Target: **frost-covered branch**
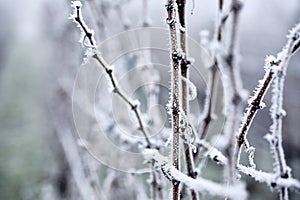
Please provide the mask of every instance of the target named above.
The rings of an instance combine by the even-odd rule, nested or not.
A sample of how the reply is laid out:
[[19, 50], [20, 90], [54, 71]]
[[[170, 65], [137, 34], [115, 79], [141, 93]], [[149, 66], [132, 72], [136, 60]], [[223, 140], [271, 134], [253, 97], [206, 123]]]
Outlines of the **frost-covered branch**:
[[[274, 79], [273, 95], [272, 99], [271, 116], [273, 121], [273, 125], [271, 127], [271, 133], [266, 136], [272, 147], [273, 153], [275, 156], [278, 176], [280, 176], [283, 178], [288, 178], [291, 176], [290, 169], [287, 165], [284, 157], [284, 153], [282, 145], [282, 117], [286, 114], [283, 110], [283, 97], [284, 79], [286, 72], [287, 67], [289, 60], [299, 47], [300, 37], [300, 24], [298, 24], [292, 30], [288, 36], [288, 41], [286, 45], [276, 58], [272, 56], [267, 57], [265, 67], [266, 72], [264, 77], [259, 83], [258, 87], [255, 91], [254, 96], [249, 99], [248, 104], [244, 118], [240, 128], [237, 142], [236, 146], [235, 153], [236, 166], [239, 166], [240, 155], [242, 146], [244, 143], [247, 151], [254, 148], [251, 148], [246, 138], [249, 129], [258, 110], [266, 106], [262, 101], [273, 79]], [[280, 198], [285, 200], [288, 199], [288, 187], [283, 187], [280, 191]], [[250, 155], [250, 162], [255, 169], [255, 166], [252, 154], [252, 159]]]
[[156, 166], [162, 170], [164, 175], [171, 181], [176, 181], [176, 182], [185, 184], [189, 188], [194, 190], [199, 193], [213, 196], [226, 197], [233, 200], [237, 199], [241, 200], [247, 198], [247, 194], [245, 186], [243, 183], [239, 183], [231, 185], [224, 184], [211, 181], [200, 177], [196, 179], [190, 177], [181, 172], [177, 169], [170, 163], [168, 158], [160, 154], [157, 150], [153, 149], [148, 149], [144, 151], [145, 158], [149, 160], [155, 160]]
[[142, 120], [139, 109], [138, 110], [138, 105], [132, 100], [118, 87], [117, 82], [113, 74], [113, 70], [110, 66], [99, 53], [97, 50], [96, 42], [94, 38], [94, 31], [88, 27], [83, 19], [82, 15], [81, 10], [82, 5], [80, 1], [73, 1], [72, 4], [73, 9], [74, 7], [74, 12], [71, 16], [70, 19], [72, 19], [82, 31], [81, 36], [82, 34], [80, 42], [84, 43], [86, 37], [89, 41], [92, 49], [87, 49], [91, 51], [87, 52], [96, 60], [105, 71], [109, 78], [114, 89], [113, 92], [120, 96], [123, 101], [127, 103], [131, 108], [135, 114], [136, 117], [139, 125], [139, 128], [145, 138], [146, 141], [149, 147], [153, 146], [152, 145], [149, 138], [148, 134], [145, 128], [144, 123]]
[[77, 24], [77, 27], [79, 27], [81, 31], [81, 37], [79, 41], [80, 43], [85, 44], [84, 42], [86, 38], [89, 40], [91, 46], [95, 48], [96, 48], [96, 44], [97, 46], [94, 36], [94, 30], [90, 29], [86, 24], [83, 18], [81, 10], [82, 4], [80, 1], [73, 1], [71, 6], [74, 8], [73, 13], [70, 17], [73, 21], [73, 22]]
[[[171, 58], [171, 83], [170, 104], [172, 131], [172, 147], [171, 151], [172, 159], [172, 165], [177, 169], [179, 169], [179, 158], [180, 154], [179, 149], [180, 148], [179, 141], [179, 125], [180, 99], [179, 101], [180, 95], [180, 62], [182, 57], [178, 49], [177, 37], [176, 30], [176, 19], [175, 4], [175, 0], [167, 0], [166, 8], [167, 12], [167, 18], [166, 20], [169, 27], [170, 42], [171, 48], [170, 52]], [[173, 193], [173, 200], [178, 200], [179, 196], [179, 185], [178, 181], [174, 180], [172, 181]]]
[[225, 167], [228, 163], [228, 160], [226, 156], [220, 151], [209, 143], [204, 140], [200, 140], [197, 144], [199, 147], [199, 148], [201, 147], [207, 151], [204, 154], [204, 156], [211, 158], [210, 159], [218, 164], [225, 165]]
[[[186, 1], [184, 0], [176, 0], [178, 13], [179, 25], [179, 29], [180, 47], [182, 51], [182, 55], [183, 57], [180, 63], [181, 75], [182, 76], [181, 83], [181, 104], [183, 112], [188, 122], [189, 114], [189, 109], [188, 88], [189, 71], [188, 68], [190, 63], [188, 60], [188, 56], [186, 40], [186, 32], [185, 11]], [[186, 142], [183, 142], [185, 160], [187, 171], [188, 176], [195, 178], [194, 160], [193, 157], [191, 149], [190, 144]], [[193, 190], [191, 190], [191, 194], [192, 200], [197, 200], [198, 198], [197, 193]], [[184, 129], [184, 133], [185, 132], [187, 131], [188, 127]]]
[[218, 84], [217, 73], [218, 63], [215, 59], [215, 63], [211, 66], [210, 65], [209, 72], [208, 82], [209, 88], [208, 86], [206, 93], [206, 97], [203, 112], [202, 114], [200, 127], [199, 134], [200, 132], [199, 137], [201, 140], [205, 138], [207, 134], [209, 127], [212, 121], [215, 118], [214, 113], [214, 109], [215, 103], [216, 91]]
[[280, 188], [282, 187], [294, 189], [298, 191], [300, 191], [300, 183], [299, 181], [295, 179], [290, 177], [288, 178], [284, 178], [275, 173], [269, 173], [254, 169], [250, 167], [242, 166], [244, 165], [239, 165], [238, 168], [239, 171], [251, 177], [256, 181], [261, 183], [265, 183], [272, 188]]
[[200, 126], [199, 136], [201, 140], [205, 138], [207, 134], [209, 126], [211, 122], [214, 118], [214, 102], [216, 94], [216, 90], [218, 85], [217, 72], [218, 69], [220, 64], [217, 58], [218, 56], [216, 55], [220, 52], [215, 48], [220, 48], [222, 44], [221, 45], [222, 39], [222, 21], [221, 17], [224, 11], [223, 10], [223, 4], [224, 4], [223, 0], [219, 0], [218, 2], [218, 6], [217, 17], [215, 25], [215, 30], [213, 42], [213, 47], [211, 50], [212, 52], [213, 62], [211, 66], [209, 66], [209, 72], [208, 83], [209, 87], [208, 87], [206, 92], [206, 96], [202, 117], [201, 128]]
[[[283, 108], [283, 97], [284, 85], [287, 67], [290, 59], [293, 54], [299, 48], [300, 38], [300, 22], [291, 30], [288, 36], [288, 40], [287, 44], [283, 49], [277, 56], [277, 59], [280, 63], [276, 71], [273, 85], [272, 96], [272, 105], [270, 109], [271, 116], [273, 123], [270, 129], [272, 134], [268, 137], [275, 158], [276, 172], [283, 178], [289, 178], [291, 175], [291, 169], [287, 165], [282, 144], [282, 119], [286, 114]], [[289, 200], [288, 193], [288, 187], [284, 187], [280, 189], [280, 200]]]
[[231, 22], [229, 29], [229, 37], [228, 48], [225, 54], [225, 59], [224, 66], [222, 72], [222, 78], [224, 90], [224, 108], [226, 119], [224, 127], [224, 134], [227, 140], [227, 144], [225, 150], [227, 155], [229, 159], [228, 166], [226, 170], [226, 175], [229, 183], [233, 183], [236, 179], [234, 153], [234, 148], [236, 140], [236, 130], [240, 121], [240, 117], [242, 108], [243, 90], [242, 84], [240, 76], [239, 67], [237, 63], [237, 39], [239, 19], [240, 13], [242, 6], [242, 2], [238, 0], [231, 0], [232, 11]]
[[[248, 105], [243, 121], [239, 130], [236, 152], [237, 164], [239, 164], [239, 160], [240, 148], [244, 143], [248, 149], [250, 147], [246, 139], [247, 133], [258, 110], [266, 107], [262, 101], [274, 77], [277, 76], [278, 78], [278, 74], [281, 74], [283, 69], [286, 69], [287, 65], [289, 59], [295, 51], [291, 51], [294, 49], [294, 45], [298, 43], [296, 39], [294, 44], [290, 42], [292, 41], [288, 41], [288, 43], [281, 53], [279, 53], [277, 58], [270, 56], [267, 57], [265, 63], [265, 67], [264, 67], [266, 71], [263, 79], [259, 81], [259, 85], [255, 91], [253, 97], [249, 98]], [[278, 118], [282, 115], [282, 106], [280, 112], [273, 112], [272, 118], [274, 119]], [[277, 95], [278, 91], [273, 93]], [[273, 106], [272, 110], [275, 111]], [[282, 95], [281, 98], [282, 100]]]
[[170, 164], [168, 169], [164, 169], [170, 176], [171, 177], [177, 181], [184, 184], [188, 187], [202, 194], [205, 194], [213, 196], [225, 197], [234, 200], [242, 200], [247, 198], [247, 194], [246, 189], [244, 184], [240, 183], [230, 185], [218, 183], [200, 177], [196, 179], [194, 179], [182, 173], [176, 169], [172, 166], [171, 167]]
[[236, 163], [234, 164], [238, 166], [242, 145], [244, 144], [246, 145], [246, 149], [247, 149], [251, 148], [246, 138], [249, 129], [258, 110], [259, 110], [265, 107], [264, 103], [262, 102], [265, 95], [269, 87], [274, 76], [274, 66], [278, 66], [278, 63], [274, 57], [270, 56], [268, 58], [267, 56], [265, 63], [265, 67], [264, 67], [266, 71], [263, 79], [259, 81], [259, 84], [253, 96], [248, 101], [248, 106], [246, 109], [241, 126], [239, 130], [237, 142], [235, 149], [234, 159]]

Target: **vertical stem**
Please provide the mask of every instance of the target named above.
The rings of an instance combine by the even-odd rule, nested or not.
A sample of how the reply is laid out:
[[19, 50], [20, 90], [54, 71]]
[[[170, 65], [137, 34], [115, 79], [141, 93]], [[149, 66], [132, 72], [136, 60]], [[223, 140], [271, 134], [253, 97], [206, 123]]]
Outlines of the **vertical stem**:
[[206, 137], [209, 127], [210, 124], [213, 119], [214, 101], [216, 95], [215, 90], [217, 89], [218, 83], [217, 75], [218, 61], [215, 59], [214, 65], [209, 68], [209, 75], [208, 79], [209, 83], [209, 88], [208, 86], [205, 102], [204, 114], [203, 112], [204, 117], [200, 128], [200, 140], [202, 140]]
[[215, 39], [219, 42], [223, 41], [222, 40], [222, 26], [221, 17], [223, 12], [223, 8], [224, 4], [223, 0], [219, 0], [218, 3], [218, 18], [216, 24]]
[[[152, 188], [152, 200], [156, 200], [157, 192], [156, 194], [157, 190], [157, 178], [156, 173], [154, 170], [152, 173], [152, 184], [151, 182]], [[151, 164], [154, 165], [154, 163]]]
[[[272, 104], [270, 111], [273, 123], [270, 129], [272, 134], [270, 142], [272, 147], [275, 158], [276, 164], [277, 169], [276, 170], [279, 175], [283, 178], [289, 178], [291, 175], [290, 169], [287, 165], [285, 158], [284, 151], [282, 143], [282, 119], [285, 115], [285, 111], [283, 109], [284, 87], [286, 72], [290, 58], [300, 47], [300, 23], [298, 23], [290, 32], [288, 36], [289, 39], [285, 47], [277, 56], [277, 59], [280, 63], [276, 71], [273, 85]], [[279, 193], [280, 200], [289, 200], [288, 188], [286, 187], [281, 187]]]
[[224, 72], [226, 77], [222, 80], [227, 79], [228, 83], [224, 85], [226, 89], [225, 92], [228, 98], [225, 106], [227, 118], [225, 124], [225, 134], [228, 140], [228, 142], [225, 150], [227, 155], [229, 159], [227, 171], [227, 178], [230, 184], [234, 182], [236, 178], [236, 168], [234, 158], [234, 149], [236, 141], [236, 132], [241, 114], [241, 103], [242, 99], [241, 94], [242, 86], [240, 76], [239, 68], [236, 62], [237, 36], [238, 26], [240, 11], [242, 6], [240, 0], [232, 0], [232, 20], [229, 32], [229, 44], [226, 57], [226, 64], [224, 68]]
[[[170, 97], [172, 120], [172, 130], [173, 134], [172, 141], [172, 148], [171, 152], [172, 156], [172, 163], [175, 168], [179, 170], [179, 115], [179, 111], [180, 83], [180, 70], [179, 66], [181, 58], [177, 50], [177, 39], [175, 22], [176, 22], [174, 3], [174, 0], [168, 0], [166, 5], [167, 13], [167, 22], [169, 26], [170, 41], [171, 47], [171, 63], [172, 67], [171, 72], [171, 99]], [[172, 180], [173, 200], [179, 200], [179, 182], [175, 180]]]
[[[183, 78], [188, 79], [188, 59], [186, 43], [186, 35], [185, 14], [185, 9], [186, 1], [184, 0], [176, 0], [178, 10], [178, 14], [180, 29], [180, 46], [183, 54], [183, 58], [181, 62], [180, 63], [181, 75]], [[191, 150], [190, 145], [185, 142], [183, 142], [184, 152], [188, 176], [195, 178], [194, 162]], [[181, 84], [181, 91], [182, 109], [188, 120], [189, 110], [189, 102], [187, 97], [188, 95], [188, 91], [187, 82], [182, 79]], [[191, 194], [192, 200], [197, 200], [198, 198], [197, 192], [195, 190], [191, 189]]]
[[[283, 104], [284, 86], [285, 79], [287, 67], [290, 59], [293, 54], [299, 49], [300, 39], [300, 23], [298, 23], [290, 32], [288, 37], [289, 39], [286, 46], [282, 51], [282, 52], [278, 54], [277, 58], [280, 62], [280, 64], [276, 74], [273, 86], [272, 104], [271, 111], [271, 115], [273, 122], [271, 127], [272, 137], [271, 144], [273, 145], [274, 151], [277, 167], [277, 171], [282, 178], [289, 178], [291, 175], [289, 167], [287, 165], [285, 158], [284, 151], [282, 143], [282, 119], [284, 116]], [[289, 200], [288, 188], [283, 186], [280, 190], [279, 195], [281, 200]]]
[[[206, 137], [208, 129], [210, 124], [213, 119], [212, 114], [213, 116], [214, 103], [214, 99], [216, 95], [215, 92], [218, 86], [217, 72], [217, 68], [218, 70], [220, 64], [217, 58], [216, 52], [213, 52], [213, 64], [209, 69], [209, 75], [208, 79], [209, 83], [209, 87], [207, 91], [203, 114], [203, 120], [199, 132], [200, 140], [202, 140]], [[223, 0], [219, 0], [218, 2], [218, 6], [217, 17], [215, 25], [214, 42], [215, 42], [220, 46], [221, 46], [222, 38], [222, 27], [221, 17], [223, 13]]]
[[[273, 86], [273, 95], [272, 99], [273, 103], [271, 108], [273, 125], [271, 129], [273, 138], [274, 152], [275, 157], [277, 166], [277, 170], [276, 170], [280, 175], [283, 178], [288, 178], [290, 175], [286, 162], [283, 148], [282, 143], [282, 119], [284, 115], [283, 112], [283, 93], [284, 85], [286, 70], [286, 66], [281, 66], [281, 67], [276, 73], [276, 74]], [[284, 188], [280, 188], [279, 194], [280, 200], [287, 200], [289, 199], [288, 194], [288, 188], [282, 187]], [[288, 60], [285, 61], [287, 62], [280, 62], [284, 64], [282, 65], [287, 65]]]

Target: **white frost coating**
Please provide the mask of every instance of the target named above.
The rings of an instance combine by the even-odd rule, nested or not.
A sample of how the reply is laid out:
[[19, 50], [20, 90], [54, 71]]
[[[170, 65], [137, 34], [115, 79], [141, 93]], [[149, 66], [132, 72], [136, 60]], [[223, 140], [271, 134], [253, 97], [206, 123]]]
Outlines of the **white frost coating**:
[[82, 7], [82, 5], [81, 1], [72, 1], [72, 5], [71, 6], [75, 8], [76, 7]]
[[98, 49], [92, 48], [87, 48], [85, 52], [82, 65], [86, 65], [91, 59], [92, 57], [93, 59], [93, 56], [99, 53], [97, 50]]
[[234, 185], [225, 185], [201, 178], [194, 179], [188, 176], [177, 170], [174, 166], [170, 164], [168, 158], [160, 154], [158, 150], [154, 149], [145, 149], [143, 153], [146, 160], [155, 160], [156, 166], [161, 167], [166, 176], [170, 179], [174, 179], [184, 184], [190, 188], [201, 193], [206, 194], [213, 196], [227, 197], [233, 200], [242, 200], [247, 198], [247, 193], [245, 189], [245, 184], [241, 183], [238, 183]]
[[192, 66], [195, 62], [195, 59], [192, 57], [188, 57], [188, 60]]
[[285, 117], [287, 114], [287, 112], [283, 109], [280, 110], [281, 115]]
[[[71, 5], [71, 6], [73, 9], [73, 14], [68, 18], [70, 19], [80, 28], [81, 32], [79, 42], [83, 45], [81, 46], [90, 47], [96, 48], [96, 42], [94, 38], [94, 30], [88, 27], [83, 19], [81, 10], [82, 4], [80, 1], [73, 1]], [[85, 40], [87, 36], [87, 32], [88, 33], [91, 35], [90, 39], [92, 44], [88, 44], [84, 43]]]
[[252, 168], [241, 165], [239, 165], [238, 168], [239, 171], [253, 178], [257, 181], [261, 183], [265, 183], [269, 186], [278, 187], [286, 187], [295, 189], [299, 191], [300, 189], [300, 182], [297, 180], [293, 178], [282, 178], [279, 176], [277, 174], [264, 172], [260, 170], [256, 170]]
[[250, 146], [250, 147], [246, 149], [246, 153], [248, 153], [248, 157], [251, 168], [255, 169], [256, 167], [256, 163], [255, 165], [254, 158], [255, 148], [252, 146]]
[[[273, 66], [277, 64], [277, 59], [273, 56], [267, 56], [265, 60], [265, 69], [266, 73], [262, 79], [258, 81], [258, 85], [254, 91], [254, 95], [248, 100], [248, 106], [246, 109], [246, 111], [243, 116], [242, 123], [239, 129], [239, 137], [243, 136], [244, 143], [246, 148], [246, 152], [248, 153], [248, 158], [252, 168], [255, 168], [256, 166], [254, 162], [254, 153], [255, 149], [251, 147], [247, 139], [247, 135], [250, 128], [252, 124], [254, 118], [258, 110], [259, 109], [263, 109], [266, 105], [262, 101], [270, 85], [270, 81], [272, 81], [272, 73], [274, 73], [274, 69]], [[241, 147], [238, 147], [237, 154], [236, 162], [239, 163], [241, 150]], [[257, 106], [258, 103], [258, 108]]]
[[140, 101], [137, 99], [135, 99], [132, 101], [133, 105], [134, 105], [138, 107], [141, 105]]
[[[267, 70], [271, 68], [271, 63], [275, 62], [276, 60], [277, 62], [277, 58], [272, 55], [268, 55], [267, 57], [266, 55], [265, 62], [265, 70]], [[273, 65], [272, 67], [274, 67]]]
[[197, 96], [197, 89], [196, 87], [191, 81], [184, 77], [181, 77], [181, 78], [188, 86], [188, 100], [190, 101], [194, 100]]
[[265, 182], [266, 183], [270, 186], [272, 181], [274, 180], [274, 174], [264, 172], [260, 170], [256, 170], [250, 167], [242, 166], [244, 165], [239, 165], [238, 167], [239, 171], [250, 176], [256, 180], [257, 181], [261, 183]]
[[198, 152], [197, 151], [197, 149], [195, 145], [193, 145], [193, 141], [194, 142], [196, 137], [195, 134], [196, 133], [195, 129], [185, 114], [182, 110], [180, 110], [179, 121], [179, 129], [180, 135], [183, 141], [184, 142], [189, 145], [189, 146], [194, 153]]
[[199, 144], [207, 150], [204, 155], [205, 156], [209, 157], [212, 160], [216, 162], [218, 163], [216, 164], [227, 165], [228, 161], [228, 160], [218, 149], [214, 147], [210, 144], [204, 140], [200, 140], [199, 143]]
[[156, 163], [156, 165], [161, 166], [166, 164], [167, 162], [168, 164], [169, 159], [166, 157], [160, 154], [158, 150], [156, 149], [145, 149], [143, 152], [143, 154], [146, 160], [154, 160]]
[[[283, 177], [291, 177], [291, 171], [287, 164], [285, 157], [284, 150], [282, 144], [282, 118], [287, 114], [283, 109], [284, 87], [286, 72], [290, 59], [293, 54], [297, 49], [300, 42], [300, 36], [299, 38], [300, 30], [300, 23], [298, 23], [290, 32], [288, 36], [288, 41], [284, 48], [277, 55], [277, 67], [275, 71], [275, 78], [273, 83], [272, 96], [272, 105], [270, 109], [270, 114], [273, 122], [270, 128], [271, 134], [270, 136], [267, 136], [267, 138], [270, 143], [271, 148], [271, 152], [274, 156], [275, 160], [275, 170], [277, 174]], [[280, 196], [284, 196], [284, 199], [287, 199], [287, 193], [280, 192]]]
[[287, 36], [288, 39], [299, 39], [300, 37], [300, 33], [299, 31], [300, 27], [300, 23], [297, 24], [290, 30], [288, 35]]
[[115, 70], [115, 66], [113, 65], [108, 65], [107, 68], [107, 70], [111, 70], [114, 71]]
[[166, 147], [170, 145], [172, 141], [172, 138], [173, 134], [169, 134], [169, 136], [167, 140], [164, 145], [164, 147]]
[[260, 106], [259, 104], [260, 108], [261, 109], [262, 109], [266, 107], [266, 104], [264, 102], [260, 102]]
[[207, 46], [208, 45], [210, 40], [209, 41], [210, 32], [207, 30], [202, 30], [202, 32], [201, 30], [199, 34], [200, 36], [200, 44], [204, 46]]
[[173, 166], [169, 166], [169, 169], [165, 170], [168, 171], [172, 178], [183, 183], [190, 188], [203, 194], [207, 194], [213, 196], [226, 197], [233, 200], [243, 200], [247, 198], [247, 194], [244, 183], [238, 183], [234, 185], [226, 185], [218, 183], [202, 178], [200, 178], [194, 179], [184, 174], [179, 171]]
[[265, 135], [264, 138], [265, 139], [269, 142], [271, 143], [272, 139], [272, 135], [268, 133], [268, 134]]
[[184, 27], [179, 23], [178, 24], [179, 30], [182, 32], [186, 32], [186, 28]]

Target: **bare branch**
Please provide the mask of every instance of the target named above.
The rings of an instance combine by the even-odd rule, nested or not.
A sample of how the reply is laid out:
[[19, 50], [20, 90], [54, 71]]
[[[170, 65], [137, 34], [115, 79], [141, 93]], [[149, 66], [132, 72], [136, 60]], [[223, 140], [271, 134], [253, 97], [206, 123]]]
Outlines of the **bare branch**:
[[[291, 57], [296, 51], [295, 46], [296, 48], [300, 40], [299, 34], [300, 28], [300, 24], [298, 24], [291, 32], [288, 37], [289, 39], [286, 45], [276, 58], [272, 56], [267, 57], [265, 66], [266, 72], [264, 77], [259, 83], [259, 85], [255, 92], [254, 96], [249, 100], [245, 115], [240, 129], [236, 146], [235, 151], [234, 159], [236, 162], [236, 166], [239, 166], [240, 154], [242, 145], [245, 144], [246, 150], [250, 148], [250, 146], [246, 138], [249, 129], [258, 110], [264, 107], [264, 105], [262, 101], [273, 79], [275, 78], [273, 92], [271, 112], [271, 116], [273, 120], [273, 124], [271, 128], [272, 135], [267, 135], [267, 139], [268, 139], [272, 147], [275, 156], [277, 167], [278, 165], [277, 171], [282, 178], [290, 178], [290, 170], [286, 163], [284, 156], [284, 153], [282, 145], [282, 124], [283, 110], [282, 105], [283, 95], [284, 79], [288, 63]], [[280, 189], [280, 198], [286, 200], [288, 199], [288, 189], [285, 187]]]
[[[270, 129], [271, 131], [271, 139], [269, 140], [272, 147], [275, 158], [277, 169], [275, 170], [279, 173], [282, 178], [288, 178], [291, 176], [290, 169], [287, 165], [282, 144], [282, 119], [285, 115], [285, 111], [283, 109], [283, 96], [285, 77], [288, 64], [291, 57], [296, 51], [299, 47], [300, 39], [300, 23], [293, 28], [288, 36], [289, 39], [287, 44], [283, 50], [277, 55], [277, 59], [280, 63], [276, 72], [274, 81], [273, 85], [272, 96], [272, 105], [270, 110], [271, 116], [273, 123]], [[280, 200], [289, 200], [288, 193], [288, 187], [284, 187], [280, 189]]]
[[[182, 75], [183, 79], [181, 79], [181, 93], [182, 109], [188, 121], [189, 116], [189, 107], [188, 92], [188, 88], [187, 81], [189, 77], [188, 72], [189, 74], [188, 67], [189, 64], [187, 52], [186, 35], [185, 11], [186, 0], [176, 0], [178, 13], [179, 22], [180, 30], [179, 28], [180, 34], [179, 36], [180, 40], [180, 47], [182, 51], [183, 57], [182, 61], [180, 63], [181, 73], [181, 77]], [[183, 142], [184, 152], [188, 176], [195, 178], [196, 173], [195, 173], [193, 156], [191, 150], [190, 144]], [[197, 200], [198, 198], [197, 193], [193, 190], [191, 190], [191, 194], [192, 200]]]
[[242, 200], [247, 198], [247, 193], [245, 189], [245, 185], [241, 183], [230, 185], [218, 183], [202, 178], [200, 178], [194, 179], [182, 173], [176, 169], [172, 166], [168, 165], [164, 165], [165, 169], [164, 169], [168, 174], [171, 177], [177, 181], [186, 185], [190, 188], [194, 190], [203, 194], [205, 194], [213, 196], [225, 197], [234, 200]]
[[218, 183], [205, 179], [200, 177], [196, 179], [190, 177], [181, 172], [177, 169], [170, 163], [168, 158], [162, 155], [156, 150], [152, 149], [149, 149], [144, 152], [146, 159], [153, 159], [157, 165], [157, 167], [160, 167], [164, 175], [172, 182], [176, 181], [176, 182], [185, 184], [188, 187], [202, 194], [205, 194], [213, 196], [226, 197], [234, 200], [237, 199], [241, 200], [247, 198], [247, 194], [245, 186], [243, 183], [239, 183], [231, 185]]
[[[242, 145], [244, 144], [246, 140], [246, 136], [249, 129], [258, 110], [263, 108], [263, 99], [269, 87], [274, 76], [274, 66], [277, 66], [278, 64], [275, 59], [276, 58], [270, 57], [269, 56], [266, 60], [266, 64], [265, 68], [266, 72], [263, 79], [259, 81], [259, 83], [258, 87], [255, 92], [254, 96], [248, 101], [248, 105], [243, 121], [239, 130], [238, 138], [235, 150], [234, 159], [236, 161], [235, 165], [239, 164], [241, 149]], [[249, 147], [248, 142], [246, 142], [246, 148], [248, 149]]]
[[295, 189], [295, 190], [300, 191], [300, 183], [298, 180], [291, 178], [284, 178], [277, 175], [278, 174], [264, 172], [259, 170], [256, 170], [252, 168], [241, 165], [239, 165], [238, 168], [239, 171], [251, 177], [256, 181], [261, 183], [265, 183], [272, 188], [279, 188], [283, 187]]
[[197, 145], [199, 146], [199, 148], [201, 147], [207, 151], [204, 154], [204, 156], [211, 158], [210, 159], [218, 164], [226, 166], [228, 164], [228, 160], [226, 156], [220, 151], [209, 143], [204, 140], [200, 140]]
[[72, 5], [74, 9], [74, 13], [71, 17], [76, 24], [80, 27], [83, 32], [83, 34], [85, 34], [83, 38], [87, 37], [93, 49], [93, 56], [92, 56], [100, 65], [105, 71], [106, 73], [109, 77], [115, 93], [121, 97], [121, 99], [129, 105], [133, 111], [137, 119], [139, 126], [139, 128], [145, 138], [146, 141], [149, 147], [153, 146], [152, 145], [149, 138], [148, 134], [146, 130], [139, 111], [138, 107], [130, 98], [126, 96], [124, 92], [118, 87], [116, 79], [114, 78], [113, 71], [109, 65], [102, 57], [97, 51], [96, 42], [94, 38], [94, 32], [93, 30], [88, 28], [88, 27], [85, 23], [82, 17], [81, 10], [82, 5], [80, 1], [74, 1]]
[[[180, 107], [179, 103], [180, 93], [180, 62], [182, 58], [180, 52], [178, 52], [176, 29], [175, 23], [176, 21], [175, 4], [174, 0], [168, 0], [166, 5], [167, 15], [167, 22], [169, 26], [170, 42], [171, 46], [171, 50], [170, 52], [172, 69], [171, 70], [171, 89], [170, 104], [172, 119], [172, 130], [173, 134], [172, 139], [172, 148], [171, 152], [172, 156], [172, 163], [175, 168], [179, 170], [179, 154], [180, 156], [179, 147], [179, 117]], [[173, 191], [173, 200], [178, 200], [179, 196], [179, 185], [178, 181], [174, 180], [172, 181]]]
[[[256, 114], [258, 110], [263, 108], [264, 106], [262, 101], [274, 77], [278, 75], [278, 71], [280, 72], [287, 67], [288, 61], [294, 52], [292, 50], [297, 43], [297, 40], [293, 43], [289, 40], [284, 50], [277, 55], [280, 55], [276, 58], [272, 56], [268, 56], [266, 59], [265, 69], [266, 71], [265, 75], [263, 79], [259, 81], [258, 87], [255, 91], [255, 93], [252, 98], [248, 101], [248, 105], [243, 121], [239, 130], [237, 145], [235, 152], [236, 152], [236, 158], [237, 166], [239, 163], [239, 156], [241, 149], [241, 147], [245, 142], [246, 148], [249, 148], [249, 144], [247, 142], [246, 137], [249, 129]], [[279, 108], [276, 108], [278, 113], [273, 111], [272, 118], [277, 120], [277, 116], [281, 115], [282, 106], [279, 113]]]
[[236, 179], [235, 161], [233, 156], [234, 152], [234, 147], [236, 140], [236, 130], [238, 126], [242, 108], [242, 93], [243, 89], [240, 76], [239, 67], [236, 60], [237, 54], [237, 39], [238, 27], [240, 12], [242, 7], [242, 3], [238, 0], [232, 0], [231, 6], [232, 8], [232, 14], [231, 25], [229, 31], [229, 43], [227, 51], [225, 57], [224, 67], [222, 73], [222, 78], [224, 90], [225, 106], [225, 113], [226, 119], [224, 127], [224, 134], [227, 140], [226, 150], [225, 148], [226, 154], [229, 158], [228, 166], [226, 171], [226, 175], [229, 183], [233, 183]]
[[[218, 85], [217, 72], [218, 69], [220, 64], [217, 58], [218, 51], [214, 49], [212, 49], [213, 58], [213, 62], [212, 66], [209, 66], [209, 76], [208, 78], [209, 86], [206, 92], [206, 96], [203, 114], [203, 120], [199, 132], [200, 140], [204, 139], [206, 137], [209, 127], [210, 124], [213, 119], [214, 105], [214, 100], [216, 95], [215, 90], [216, 90]], [[213, 43], [219, 47], [221, 46], [222, 38], [222, 32], [223, 28], [222, 26], [221, 17], [223, 12], [223, 0], [219, 0], [218, 3], [217, 19], [215, 25], [215, 34]]]

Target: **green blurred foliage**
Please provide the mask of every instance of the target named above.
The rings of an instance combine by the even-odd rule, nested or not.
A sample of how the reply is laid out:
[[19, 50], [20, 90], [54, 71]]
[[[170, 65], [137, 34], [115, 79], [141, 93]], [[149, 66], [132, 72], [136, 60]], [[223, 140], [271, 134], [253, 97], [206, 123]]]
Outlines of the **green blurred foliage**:
[[22, 42], [12, 45], [9, 49], [11, 57], [6, 59], [6, 63], [3, 63], [0, 74], [0, 127], [1, 131], [0, 150], [0, 199], [37, 199], [41, 188], [43, 177], [43, 170], [45, 163], [45, 158], [44, 154], [45, 150], [42, 138], [45, 134], [45, 122], [42, 97], [43, 93], [43, 65], [40, 61], [42, 56], [38, 51], [32, 51], [37, 48], [31, 43]]

